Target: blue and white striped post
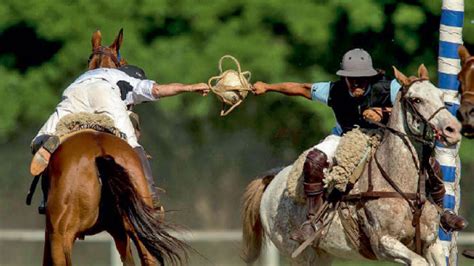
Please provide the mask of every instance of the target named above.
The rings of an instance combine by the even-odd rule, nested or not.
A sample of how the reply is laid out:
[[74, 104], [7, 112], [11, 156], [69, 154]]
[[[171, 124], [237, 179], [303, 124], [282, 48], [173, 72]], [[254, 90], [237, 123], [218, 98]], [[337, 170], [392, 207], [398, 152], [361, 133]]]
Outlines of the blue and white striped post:
[[[460, 70], [460, 62], [457, 50], [462, 41], [462, 32], [464, 16], [464, 0], [443, 0], [440, 27], [438, 67], [438, 74], [439, 80], [438, 85], [442, 90], [446, 92], [445, 102], [450, 112], [455, 114], [459, 107], [459, 98], [458, 91], [459, 83], [457, 79], [457, 75]], [[460, 193], [459, 181], [460, 179], [460, 162], [458, 152], [460, 144], [449, 147], [444, 147], [438, 144], [436, 148], [436, 158], [441, 165], [443, 174], [446, 193], [444, 200], [444, 207], [454, 210], [457, 213], [459, 207]], [[447, 265], [457, 265], [457, 247], [456, 245], [457, 233], [447, 233], [439, 228], [439, 238], [443, 244], [444, 252], [446, 257]]]

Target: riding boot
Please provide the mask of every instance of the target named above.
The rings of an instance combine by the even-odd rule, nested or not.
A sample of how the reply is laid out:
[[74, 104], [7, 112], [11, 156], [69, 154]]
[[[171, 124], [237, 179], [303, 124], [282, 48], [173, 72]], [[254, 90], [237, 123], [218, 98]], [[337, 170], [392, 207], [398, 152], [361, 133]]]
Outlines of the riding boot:
[[54, 135], [42, 135], [32, 143], [31, 148], [34, 155], [30, 167], [30, 171], [33, 176], [39, 175], [45, 170], [48, 165], [51, 156], [60, 144], [60, 138]]
[[462, 254], [464, 256], [470, 259], [474, 259], [474, 250], [470, 249], [467, 249], [463, 251]]
[[301, 243], [310, 237], [321, 228], [322, 222], [319, 220], [315, 221], [317, 215], [323, 203], [324, 188], [323, 183], [324, 175], [323, 170], [329, 166], [326, 155], [321, 150], [314, 149], [308, 153], [303, 169], [304, 179], [304, 191], [306, 196], [307, 212], [307, 220], [302, 224], [298, 230], [294, 231], [291, 235], [291, 239]]
[[439, 207], [441, 216], [440, 221], [441, 226], [447, 231], [460, 231], [464, 229], [468, 224], [468, 223], [463, 217], [458, 215], [449, 209], [444, 209], [443, 202], [444, 197], [445, 193], [445, 189], [442, 177], [441, 167], [437, 161], [433, 159], [430, 159], [431, 170], [428, 171], [429, 175], [428, 180], [428, 190], [435, 204]]
[[152, 173], [151, 166], [148, 160], [145, 150], [141, 147], [135, 147], [134, 149], [137, 153], [139, 156], [149, 188], [152, 197], [153, 205], [154, 208], [160, 208], [162, 207], [160, 203], [158, 193], [156, 189]]

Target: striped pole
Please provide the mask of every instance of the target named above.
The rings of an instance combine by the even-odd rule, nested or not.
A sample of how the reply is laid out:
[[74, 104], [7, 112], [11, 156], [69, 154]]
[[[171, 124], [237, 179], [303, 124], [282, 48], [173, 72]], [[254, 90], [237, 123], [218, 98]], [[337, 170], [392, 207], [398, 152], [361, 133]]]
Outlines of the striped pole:
[[[441, 21], [440, 25], [438, 65], [438, 85], [445, 93], [445, 103], [451, 113], [455, 115], [459, 107], [459, 98], [458, 91], [459, 83], [457, 79], [457, 75], [460, 70], [460, 61], [457, 50], [462, 41], [462, 32], [464, 16], [464, 0], [442, 0], [442, 6]], [[448, 147], [438, 144], [435, 150], [436, 158], [441, 165], [446, 190], [446, 194], [444, 200], [444, 207], [453, 210], [457, 213], [459, 208], [460, 190], [459, 184], [460, 176], [460, 160], [458, 154], [460, 144]], [[457, 265], [457, 247], [456, 245], [457, 233], [448, 233], [439, 228], [439, 238], [442, 242], [447, 265]]]

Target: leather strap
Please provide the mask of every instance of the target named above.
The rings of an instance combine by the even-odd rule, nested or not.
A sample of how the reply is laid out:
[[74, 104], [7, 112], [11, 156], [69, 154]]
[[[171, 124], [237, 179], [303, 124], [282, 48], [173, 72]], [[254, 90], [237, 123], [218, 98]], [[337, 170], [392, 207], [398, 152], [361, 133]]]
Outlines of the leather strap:
[[352, 216], [349, 208], [345, 208], [349, 214], [348, 215], [344, 215], [342, 208], [338, 208], [338, 212], [340, 219], [342, 225], [349, 240], [356, 249], [358, 249], [359, 253], [366, 258], [372, 260], [376, 260], [377, 258], [372, 249], [370, 244], [370, 240], [362, 230], [359, 224]]
[[320, 182], [310, 183], [303, 182], [304, 191], [306, 195], [311, 196], [319, 195], [320, 194], [324, 192], [324, 185], [321, 183]]
[[403, 198], [411, 203], [411, 199], [412, 201], [416, 200], [416, 193], [404, 193], [404, 194], [406, 198], [405, 198], [400, 194], [398, 192], [380, 191], [370, 191], [368, 192], [363, 192], [355, 194], [346, 195], [342, 196], [342, 201], [355, 201], [372, 200], [376, 200], [382, 198]]
[[92, 59], [93, 55], [102, 55], [109, 56], [116, 66], [116, 67], [120, 67], [121, 65], [119, 59], [111, 52], [107, 50], [102, 46], [99, 47], [94, 49], [89, 59], [89, 61]]

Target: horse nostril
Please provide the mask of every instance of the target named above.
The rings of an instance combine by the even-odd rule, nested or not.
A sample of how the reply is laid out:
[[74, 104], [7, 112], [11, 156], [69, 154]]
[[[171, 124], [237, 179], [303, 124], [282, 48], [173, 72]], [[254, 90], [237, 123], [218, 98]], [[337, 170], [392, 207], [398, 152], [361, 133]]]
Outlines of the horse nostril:
[[468, 116], [474, 116], [474, 108], [471, 108], [468, 114], [470, 115]]
[[449, 126], [445, 128], [445, 131], [449, 133], [453, 133], [456, 131], [451, 127]]

